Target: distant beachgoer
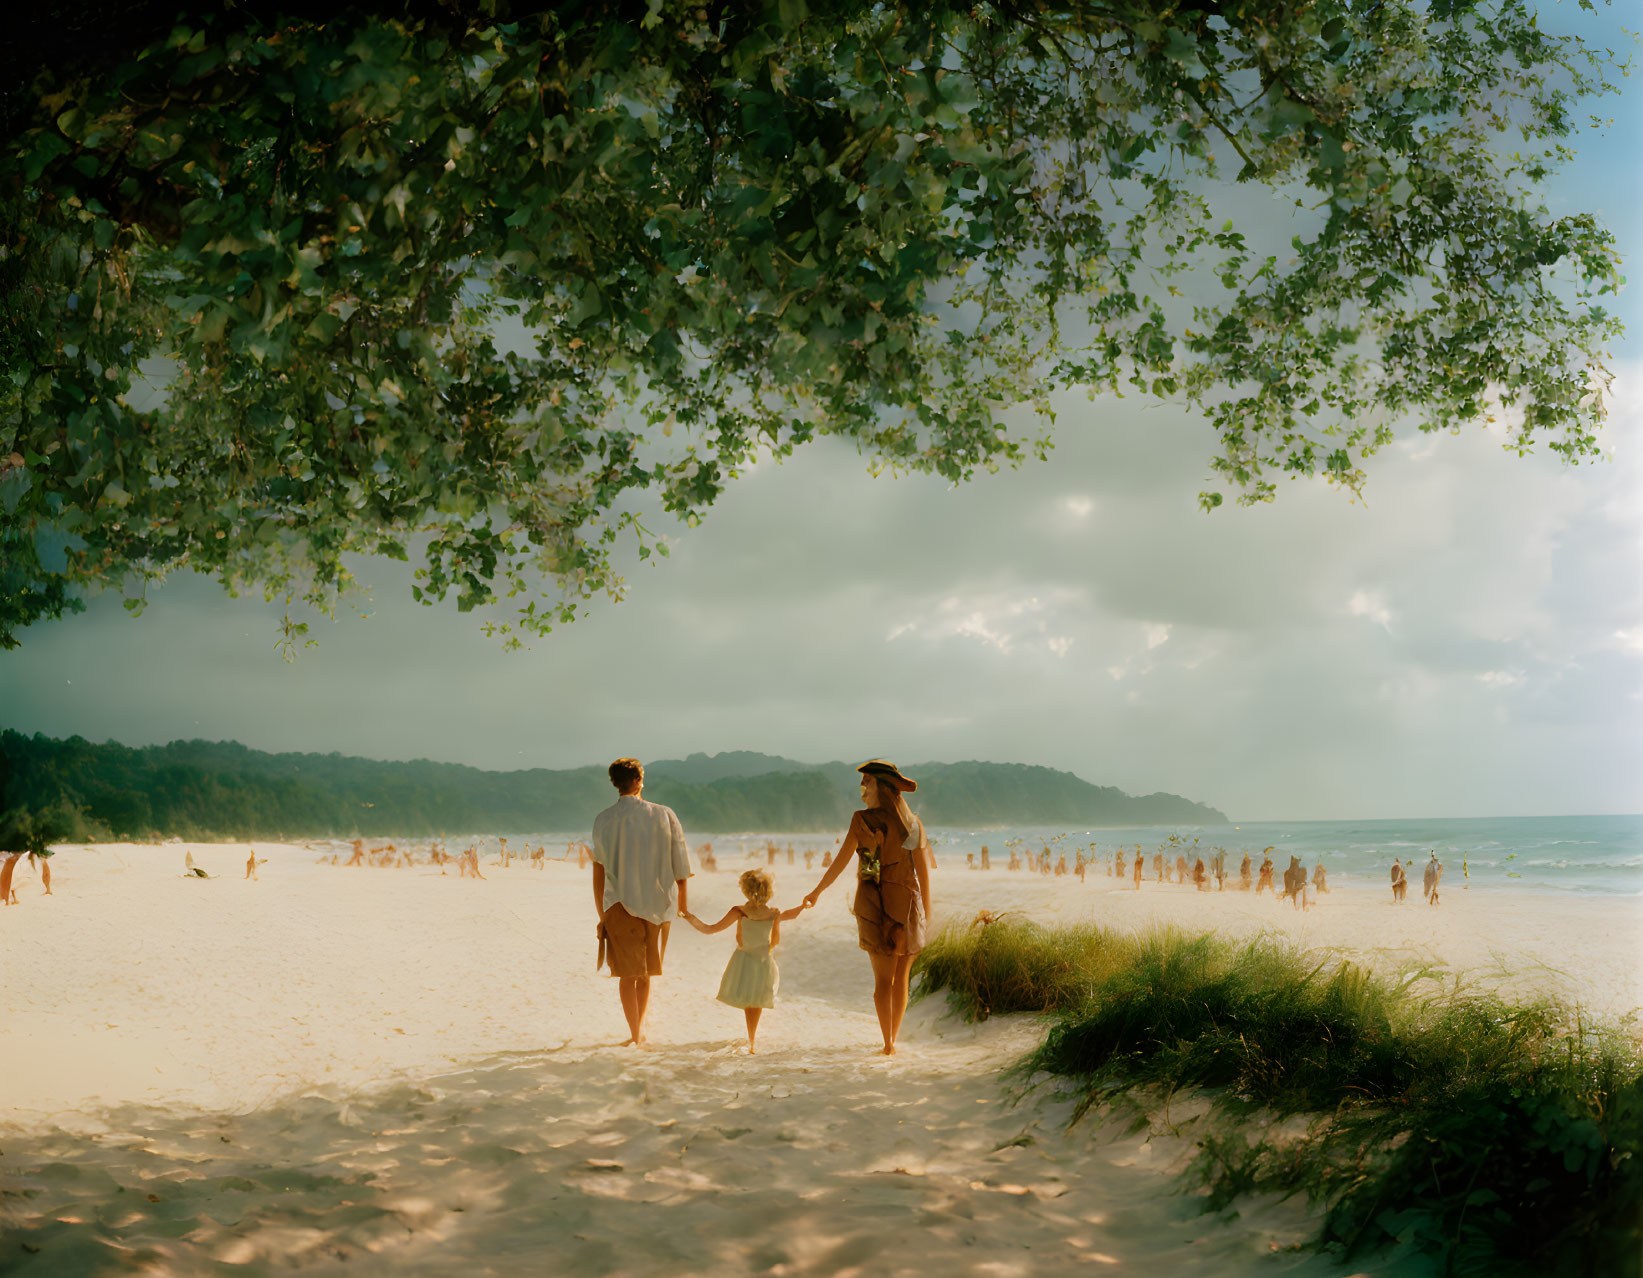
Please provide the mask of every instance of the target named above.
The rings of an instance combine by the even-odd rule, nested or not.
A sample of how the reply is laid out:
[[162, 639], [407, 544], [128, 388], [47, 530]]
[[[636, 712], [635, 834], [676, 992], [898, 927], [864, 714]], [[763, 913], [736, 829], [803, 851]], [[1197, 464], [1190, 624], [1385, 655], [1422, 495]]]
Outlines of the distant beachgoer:
[[1292, 854], [1291, 862], [1283, 874], [1284, 893], [1282, 898], [1289, 898], [1298, 910], [1306, 907], [1305, 899], [1307, 882], [1307, 874], [1298, 856]]
[[1167, 880], [1167, 869], [1163, 855], [1161, 851], [1154, 854], [1153, 859], [1153, 868], [1155, 881], [1162, 882]]
[[1216, 847], [1212, 862], [1214, 876], [1216, 881], [1218, 891], [1224, 891], [1224, 882], [1226, 875], [1226, 853], [1224, 848]]
[[977, 868], [975, 862], [975, 853], [967, 853], [966, 858], [967, 868], [973, 871]]
[[22, 850], [4, 852], [4, 863], [0, 867], [0, 904], [13, 905], [18, 903], [16, 893], [11, 885], [16, 864], [25, 854]]
[[824, 850], [822, 855], [821, 864], [821, 868], [825, 870], [831, 865], [834, 855], [832, 850]]
[[1075, 872], [1081, 883], [1085, 881], [1088, 863], [1085, 857], [1081, 851], [1076, 857], [1076, 863]]
[[1125, 877], [1128, 867], [1128, 861], [1124, 847], [1120, 847], [1115, 850], [1114, 856], [1113, 871], [1115, 877]]
[[1316, 893], [1320, 894], [1328, 892], [1326, 871], [1321, 859], [1315, 865], [1312, 877], [1312, 882]]
[[55, 853], [48, 847], [37, 847], [28, 852], [31, 867], [37, 868], [41, 878], [44, 895], [53, 895], [51, 884], [51, 859]]
[[888, 760], [872, 759], [859, 767], [861, 799], [867, 806], [853, 815], [837, 860], [804, 900], [811, 906], [857, 854], [857, 891], [852, 911], [857, 917], [859, 945], [868, 952], [874, 978], [874, 1002], [884, 1042], [883, 1054], [893, 1056], [908, 998], [910, 970], [914, 959], [925, 944], [930, 914], [934, 861], [922, 822], [910, 809], [903, 795], [915, 791], [917, 785]]
[[815, 850], [808, 850], [804, 853], [805, 861], [805, 868], [808, 870], [812, 868], [813, 862], [817, 854]]
[[1423, 874], [1423, 893], [1429, 905], [1439, 904], [1439, 886], [1444, 868], [1437, 858], [1435, 850], [1431, 850], [1430, 857]]
[[459, 877], [465, 877], [469, 876], [480, 879], [485, 878], [480, 869], [479, 856], [476, 846], [471, 845], [459, 859]]
[[1391, 867], [1390, 876], [1394, 902], [1401, 902], [1404, 898], [1407, 885], [1405, 873], [1402, 863], [1395, 858]]
[[1064, 876], [1068, 873], [1068, 869], [1064, 853], [1061, 853], [1058, 858], [1053, 872], [1057, 876]]
[[1197, 857], [1191, 871], [1193, 882], [1197, 891], [1206, 891], [1207, 881], [1207, 875], [1205, 865], [1202, 857]]
[[1273, 873], [1274, 867], [1269, 855], [1264, 852], [1262, 864], [1259, 868], [1257, 885], [1255, 891], [1258, 896], [1264, 889], [1272, 889], [1276, 896], [1276, 889], [1273, 882]]
[[352, 856], [344, 863], [345, 867], [349, 867], [363, 865], [365, 857], [365, 851], [363, 839], [354, 839], [352, 843]]
[[1251, 858], [1247, 851], [1243, 855], [1239, 873], [1240, 883], [1238, 888], [1242, 891], [1249, 891], [1251, 887]]
[[253, 846], [250, 850], [250, 853], [247, 860], [244, 878], [251, 880], [258, 879], [257, 870], [258, 859]]
[[1140, 889], [1144, 871], [1144, 857], [1139, 844], [1133, 862], [1133, 887], [1135, 891]]
[[594, 820], [592, 888], [599, 920], [596, 928], [601, 959], [607, 960], [610, 974], [618, 979], [620, 1000], [631, 1035], [624, 1045], [645, 1046], [644, 1025], [652, 978], [661, 975], [671, 920], [687, 909], [687, 880], [692, 874], [682, 827], [672, 808], [642, 800], [643, 766], [636, 758], [616, 759], [607, 770], [618, 795], [615, 804], [599, 813]]
[[1189, 867], [1187, 859], [1184, 853], [1178, 853], [1175, 861], [1176, 881], [1184, 886], [1189, 881]]
[[1468, 860], [1467, 856], [1463, 853], [1463, 890], [1469, 890], [1469, 873]]
[[1020, 866], [1019, 858], [1016, 852], [1012, 850], [1009, 862], [1007, 868], [1010, 871], [1018, 871]]
[[988, 845], [982, 845], [980, 852], [980, 866], [981, 870], [986, 871], [990, 870], [990, 851]]
[[756, 1054], [756, 1033], [762, 1010], [774, 1006], [779, 984], [779, 972], [772, 953], [780, 941], [780, 923], [797, 918], [807, 906], [802, 904], [782, 912], [769, 904], [774, 882], [767, 870], [754, 869], [744, 872], [738, 881], [747, 904], [731, 907], [717, 923], [708, 926], [686, 910], [680, 915], [702, 934], [713, 934], [735, 923], [737, 947], [725, 969], [717, 995], [719, 1001], [744, 1010], [749, 1054]]

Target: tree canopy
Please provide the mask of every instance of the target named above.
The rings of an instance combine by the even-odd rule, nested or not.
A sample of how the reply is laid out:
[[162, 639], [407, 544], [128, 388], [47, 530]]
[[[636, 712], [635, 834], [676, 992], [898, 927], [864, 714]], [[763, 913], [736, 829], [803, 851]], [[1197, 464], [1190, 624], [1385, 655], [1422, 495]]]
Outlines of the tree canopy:
[[[1612, 236], [1589, 214], [1550, 215], [1540, 193], [1613, 63], [1575, 38], [1547, 35], [1523, 1], [1006, 0], [998, 3], [564, 3], [453, 0], [404, 8], [128, 8], [93, 52], [66, 53], [34, 24], [36, 58], [6, 93], [0, 243], [0, 646], [26, 624], [76, 608], [81, 587], [120, 584], [138, 610], [144, 583], [183, 566], [327, 607], [349, 580], [347, 554], [418, 555], [416, 596], [470, 607], [518, 596], [511, 627], [538, 634], [620, 584], [609, 555], [624, 534], [651, 548], [639, 498], [693, 522], [751, 459], [834, 434], [854, 440], [874, 464], [964, 480], [1042, 449], [1052, 393], [1072, 387], [1171, 399], [1201, 410], [1214, 434], [1203, 506], [1269, 500], [1283, 475], [1321, 475], [1353, 491], [1400, 418], [1434, 431], [1499, 416], [1520, 449], [1539, 442], [1573, 460], [1595, 452], [1615, 323], [1601, 301], [1621, 284]], [[1248, 191], [1288, 199], [1294, 226], [1252, 208]], [[1024, 403], [1041, 415], [1025, 433], [1004, 415]]]

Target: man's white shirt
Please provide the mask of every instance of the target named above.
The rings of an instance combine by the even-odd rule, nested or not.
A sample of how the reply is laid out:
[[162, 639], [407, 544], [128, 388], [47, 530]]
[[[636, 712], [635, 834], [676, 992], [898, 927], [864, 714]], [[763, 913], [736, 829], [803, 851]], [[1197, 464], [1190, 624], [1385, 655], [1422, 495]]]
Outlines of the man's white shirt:
[[593, 825], [593, 860], [606, 869], [603, 910], [619, 903], [633, 916], [661, 924], [677, 918], [677, 882], [693, 874], [681, 825], [672, 809], [634, 796], [622, 796], [610, 807], [598, 814]]

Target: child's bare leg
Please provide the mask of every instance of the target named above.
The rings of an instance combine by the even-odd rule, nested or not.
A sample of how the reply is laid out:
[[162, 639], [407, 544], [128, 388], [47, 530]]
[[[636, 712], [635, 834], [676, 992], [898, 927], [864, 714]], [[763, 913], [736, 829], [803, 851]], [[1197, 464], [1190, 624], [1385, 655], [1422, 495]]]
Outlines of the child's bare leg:
[[755, 1054], [756, 1049], [755, 1044], [756, 1033], [762, 1009], [755, 1007], [744, 1009], [749, 1049], [749, 1054]]

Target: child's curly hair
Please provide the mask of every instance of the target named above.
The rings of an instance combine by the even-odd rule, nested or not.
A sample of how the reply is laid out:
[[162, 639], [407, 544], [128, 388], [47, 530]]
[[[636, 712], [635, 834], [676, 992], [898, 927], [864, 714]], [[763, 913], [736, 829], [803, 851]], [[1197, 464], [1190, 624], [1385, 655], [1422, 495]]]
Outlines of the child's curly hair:
[[738, 885], [748, 900], [760, 906], [767, 904], [773, 893], [773, 877], [764, 869], [755, 868], [746, 871], [739, 876]]

